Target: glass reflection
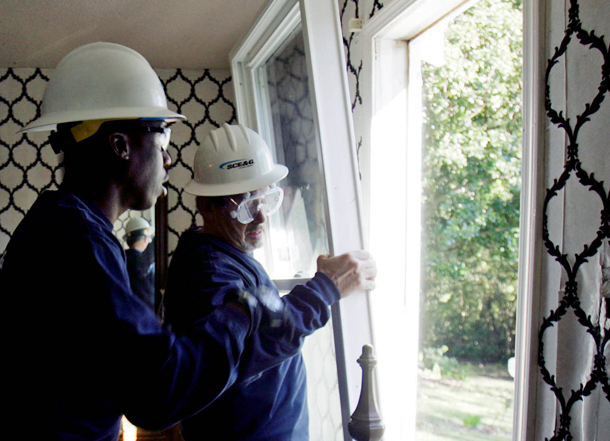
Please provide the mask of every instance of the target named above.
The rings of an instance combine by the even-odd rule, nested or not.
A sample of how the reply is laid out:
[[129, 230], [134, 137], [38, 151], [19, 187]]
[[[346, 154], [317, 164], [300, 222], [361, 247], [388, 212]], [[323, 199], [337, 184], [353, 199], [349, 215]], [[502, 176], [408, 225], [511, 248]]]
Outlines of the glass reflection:
[[114, 233], [123, 245], [126, 255], [126, 263], [132, 292], [152, 309], [156, 311], [155, 267], [155, 249], [153, 239], [155, 235], [154, 222], [155, 206], [145, 211], [128, 210], [119, 217], [114, 225]]
[[309, 81], [302, 29], [299, 27], [276, 51], [259, 71], [260, 88], [266, 96], [262, 96], [262, 101], [267, 103], [267, 119], [273, 139], [267, 140], [277, 156], [277, 160], [287, 166], [291, 173], [280, 183], [285, 193], [282, 209], [268, 220], [270, 232], [267, 237], [264, 255], [257, 255], [264, 263], [273, 279], [314, 276], [316, 265], [315, 260], [319, 254], [328, 254], [324, 183], [318, 154], [319, 150], [309, 87]]

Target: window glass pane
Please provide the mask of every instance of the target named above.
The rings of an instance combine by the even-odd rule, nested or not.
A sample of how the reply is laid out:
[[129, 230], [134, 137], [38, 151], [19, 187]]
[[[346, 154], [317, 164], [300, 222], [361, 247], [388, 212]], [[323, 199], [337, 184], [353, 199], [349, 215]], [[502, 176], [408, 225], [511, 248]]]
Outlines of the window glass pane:
[[417, 440], [483, 440], [512, 440], [513, 381], [509, 365], [514, 352], [520, 190], [521, 146], [521, 14], [519, 2], [508, 0], [482, 0], [463, 13], [438, 23], [409, 43], [410, 80], [421, 84], [422, 143], [421, 346], [417, 425]]
[[298, 27], [258, 71], [259, 89], [263, 95], [260, 101], [266, 105], [265, 123], [272, 139], [266, 139], [274, 151], [278, 161], [286, 165], [290, 171], [287, 178], [279, 184], [284, 190], [282, 209], [268, 220], [269, 230], [267, 245], [256, 257], [262, 261], [273, 279], [281, 279], [313, 276], [316, 266], [315, 261], [317, 256], [328, 252], [324, 182], [322, 176], [318, 153], [319, 149], [311, 104], [307, 66], [302, 29]]
[[[278, 184], [284, 189], [284, 200], [280, 210], [268, 218], [264, 247], [254, 251], [254, 255], [263, 265], [273, 279], [309, 278], [315, 274], [317, 256], [328, 252], [325, 190], [319, 155], [319, 147], [310, 94], [308, 69], [302, 29], [299, 25], [255, 74], [259, 129], [275, 155], [278, 162], [285, 164], [290, 170], [287, 178]], [[302, 351], [307, 371], [310, 435], [312, 441], [344, 440], [332, 322], [306, 339]]]

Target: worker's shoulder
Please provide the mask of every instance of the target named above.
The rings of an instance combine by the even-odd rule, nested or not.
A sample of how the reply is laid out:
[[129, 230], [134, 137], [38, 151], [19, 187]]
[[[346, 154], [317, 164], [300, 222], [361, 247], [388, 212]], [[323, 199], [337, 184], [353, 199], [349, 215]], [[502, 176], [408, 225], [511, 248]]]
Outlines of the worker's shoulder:
[[95, 237], [93, 236], [106, 237], [112, 233], [112, 225], [95, 203], [79, 197], [71, 193], [62, 191], [45, 191], [38, 198], [28, 213], [27, 217], [32, 224], [44, 224], [47, 230], [59, 234], [66, 234], [72, 236]]
[[208, 261], [213, 261], [228, 254], [223, 241], [215, 236], [201, 232], [200, 228], [194, 227], [183, 232], [180, 238], [175, 251], [175, 257], [183, 256], [190, 260], [194, 259], [199, 262]]
[[191, 228], [183, 233], [175, 250], [170, 267], [170, 273], [175, 272], [185, 273], [194, 271], [200, 274], [204, 272], [215, 273], [233, 273], [241, 275], [245, 272], [256, 272], [261, 271], [253, 268], [257, 263], [250, 254], [239, 251], [222, 239], [209, 234], [203, 233], [198, 228]]

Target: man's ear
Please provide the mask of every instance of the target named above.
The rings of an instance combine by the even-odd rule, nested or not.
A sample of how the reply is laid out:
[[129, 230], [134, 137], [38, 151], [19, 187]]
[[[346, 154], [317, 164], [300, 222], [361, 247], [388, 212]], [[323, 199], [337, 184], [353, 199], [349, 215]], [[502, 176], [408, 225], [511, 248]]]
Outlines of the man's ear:
[[213, 201], [208, 197], [197, 196], [196, 199], [196, 207], [204, 222], [204, 225], [209, 224], [215, 224], [217, 216], [222, 215], [222, 207]]
[[202, 216], [210, 211], [210, 203], [209, 199], [205, 197], [197, 196], [196, 199], [196, 206], [199, 212]]
[[122, 133], [114, 132], [109, 135], [109, 143], [113, 150], [116, 155], [122, 159], [126, 160], [130, 160], [131, 148], [128, 136]]

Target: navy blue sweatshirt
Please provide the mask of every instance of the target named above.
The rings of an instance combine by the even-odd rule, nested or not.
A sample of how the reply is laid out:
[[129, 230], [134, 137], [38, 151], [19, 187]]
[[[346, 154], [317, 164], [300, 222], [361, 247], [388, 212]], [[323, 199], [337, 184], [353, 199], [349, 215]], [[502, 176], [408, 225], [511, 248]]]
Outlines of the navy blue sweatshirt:
[[[308, 441], [308, 414], [306, 396], [306, 373], [300, 352], [294, 356], [294, 349], [300, 347], [305, 337], [324, 325], [330, 317], [330, 306], [341, 297], [337, 287], [326, 274], [318, 273], [305, 285], [300, 285], [280, 299], [277, 289], [262, 266], [249, 254], [238, 250], [221, 239], [191, 229], [182, 235], [171, 262], [165, 296], [165, 318], [174, 330], [188, 332], [196, 321], [223, 310], [222, 298], [228, 294], [245, 291], [272, 302], [280, 301], [293, 326], [290, 337], [286, 339], [285, 330], [280, 329], [276, 333], [261, 328], [247, 339], [245, 352], [249, 354], [247, 366], [243, 365], [237, 382], [208, 407], [193, 417], [182, 422], [182, 432], [186, 441], [213, 439], [248, 441]], [[250, 374], [259, 371], [269, 358], [270, 354], [287, 359], [257, 375]]]
[[[250, 330], [250, 319], [240, 308], [224, 308], [192, 323], [188, 333], [179, 337], [161, 327], [153, 311], [130, 290], [123, 247], [113, 234], [111, 224], [94, 202], [61, 190], [43, 192], [15, 231], [0, 262], [0, 294], [2, 298], [2, 330], [4, 377], [2, 396], [7, 405], [4, 414], [5, 435], [13, 429], [21, 434], [14, 439], [61, 440], [113, 440], [117, 439], [121, 415], [125, 414], [135, 425], [152, 430], [164, 428], [192, 415], [211, 402], [239, 377], [239, 361], [244, 361], [244, 341]], [[260, 369], [286, 359], [284, 353], [276, 359], [271, 353]]]

